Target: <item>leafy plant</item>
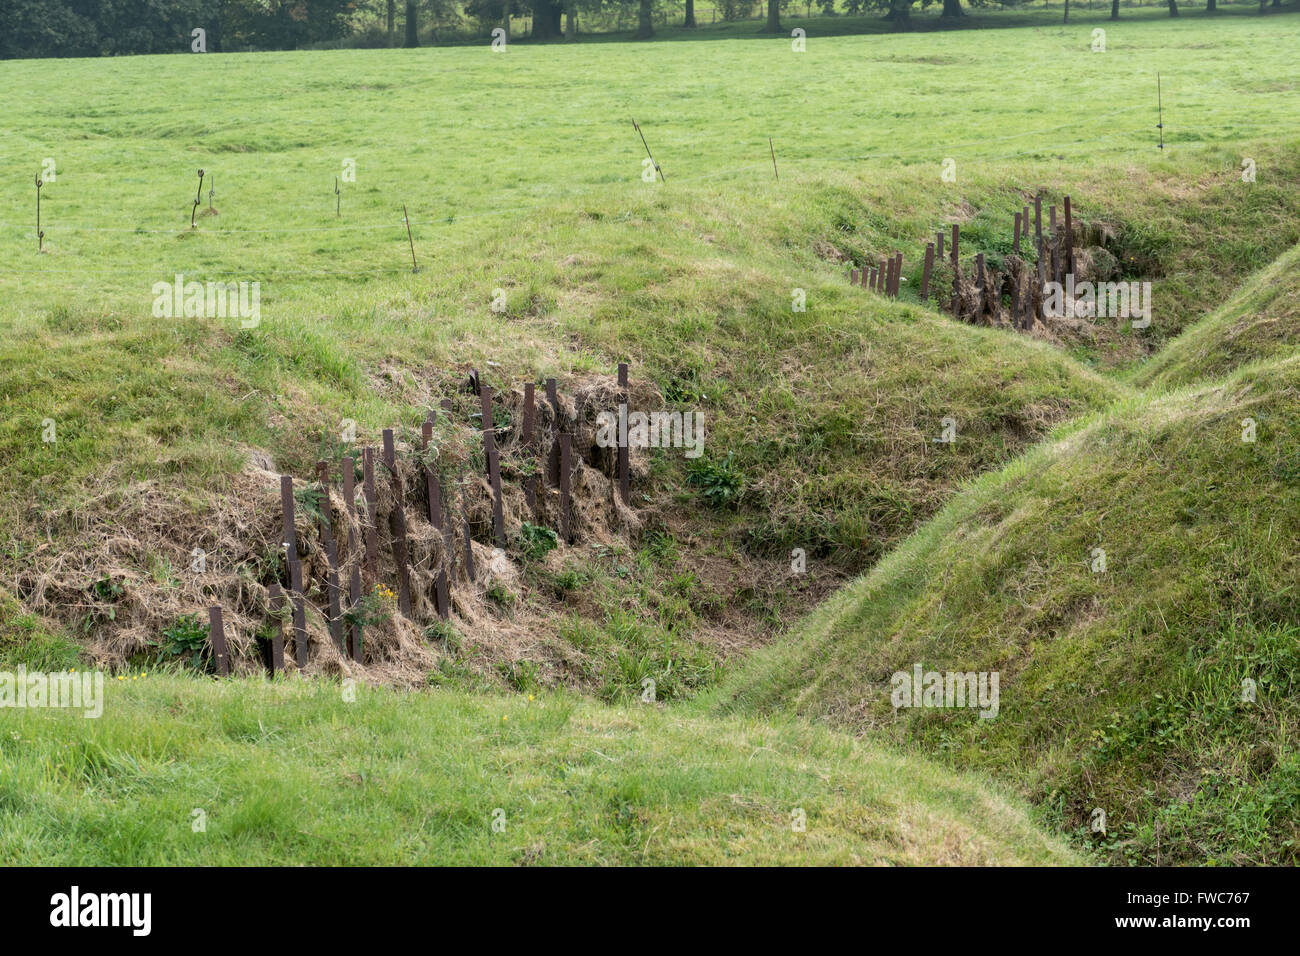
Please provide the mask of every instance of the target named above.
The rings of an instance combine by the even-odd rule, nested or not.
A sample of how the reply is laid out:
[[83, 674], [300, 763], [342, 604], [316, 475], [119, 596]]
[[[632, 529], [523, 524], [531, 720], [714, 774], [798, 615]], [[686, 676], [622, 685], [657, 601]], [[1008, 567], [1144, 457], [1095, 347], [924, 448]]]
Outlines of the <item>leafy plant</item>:
[[558, 546], [558, 538], [554, 531], [546, 527], [533, 525], [527, 522], [522, 522], [520, 529], [521, 548], [525, 558], [532, 561], [539, 561], [544, 559], [545, 555]]
[[735, 464], [733, 454], [729, 453], [725, 458], [718, 460], [699, 459], [691, 464], [688, 474], [687, 483], [698, 489], [701, 496], [711, 505], [719, 508], [734, 505], [743, 491], [744, 482]]
[[200, 622], [195, 614], [181, 616], [162, 632], [162, 651], [166, 654], [182, 659], [196, 670], [206, 670], [205, 660], [208, 655], [209, 629]]

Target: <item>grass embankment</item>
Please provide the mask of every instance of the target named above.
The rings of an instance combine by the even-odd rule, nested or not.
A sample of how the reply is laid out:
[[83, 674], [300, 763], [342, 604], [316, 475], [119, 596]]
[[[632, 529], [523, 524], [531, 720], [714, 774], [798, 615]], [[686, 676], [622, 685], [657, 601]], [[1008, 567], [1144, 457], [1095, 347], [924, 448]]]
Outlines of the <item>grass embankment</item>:
[[[1300, 709], [1296, 555], [1287, 545], [1300, 531], [1300, 472], [1294, 452], [1300, 437], [1300, 358], [1291, 358], [1157, 398], [1133, 398], [1062, 432], [1006, 469], [978, 480], [873, 571], [817, 610], [803, 629], [757, 657], [723, 689], [721, 709], [769, 713], [788, 710], [883, 734], [954, 762], [1010, 777], [1084, 837], [1092, 810], [1104, 809], [1111, 829], [1104, 845], [1116, 859], [1169, 862], [1283, 863], [1297, 860], [1300, 760], [1293, 735]], [[928, 670], [1001, 672], [1001, 713], [982, 720], [972, 710], [892, 709], [889, 677], [918, 663]], [[1243, 440], [1245, 419], [1255, 422], [1254, 441]], [[1247, 680], [1254, 682], [1255, 701], [1246, 700]]]
[[[973, 778], [796, 721], [689, 716], [658, 706], [609, 707], [561, 691], [532, 695], [412, 694], [326, 681], [203, 680], [156, 670], [108, 677], [103, 717], [88, 720], [75, 711], [0, 710], [0, 861], [7, 865], [566, 864], [1061, 864], [1079, 860], [1062, 842], [1034, 825], [1024, 804]], [[70, 666], [77, 650], [9, 607], [0, 608], [0, 668]]]

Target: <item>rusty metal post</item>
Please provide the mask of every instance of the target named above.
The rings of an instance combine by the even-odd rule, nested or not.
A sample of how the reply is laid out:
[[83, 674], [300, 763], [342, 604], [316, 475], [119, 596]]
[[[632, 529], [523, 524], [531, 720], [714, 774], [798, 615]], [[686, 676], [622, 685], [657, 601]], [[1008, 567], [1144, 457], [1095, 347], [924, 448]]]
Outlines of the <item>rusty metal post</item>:
[[1073, 248], [1072, 219], [1071, 200], [1069, 195], [1065, 195], [1063, 199], [1064, 205], [1064, 224], [1066, 243], [1066, 269], [1069, 274], [1074, 274], [1075, 266]]
[[[349, 608], [354, 612], [359, 605], [362, 595], [361, 570], [361, 562], [357, 560], [359, 548], [353, 525], [357, 516], [355, 504], [355, 460], [351, 457], [343, 457], [342, 466], [343, 491], [348, 521], [348, 554], [351, 565], [349, 591]], [[360, 660], [361, 628], [355, 621], [352, 626], [347, 650], [348, 656], [355, 660]]]
[[383, 460], [390, 474], [390, 486], [393, 499], [393, 507], [389, 515], [390, 533], [390, 542], [397, 574], [399, 610], [409, 618], [413, 617], [410, 593], [410, 579], [402, 485], [396, 462], [394, 433], [392, 429], [383, 429]]
[[291, 599], [293, 603], [293, 620], [295, 647], [295, 659], [300, 670], [306, 666], [308, 659], [308, 642], [305, 624], [305, 600], [303, 594], [302, 566], [295, 556], [290, 565], [290, 577]]
[[214, 663], [218, 676], [228, 676], [230, 672], [230, 659], [224, 629], [221, 605], [214, 605], [209, 608], [210, 624], [210, 641], [212, 649]]
[[[624, 504], [630, 504], [630, 453], [626, 428], [620, 428], [618, 437], [617, 466], [619, 489]], [[618, 381], [620, 392], [620, 402], [623, 407], [623, 413], [620, 417], [621, 421], [626, 420], [629, 398], [629, 369], [627, 363], [618, 363]]]
[[935, 243], [927, 243], [925, 258], [923, 268], [923, 272], [920, 298], [923, 303], [928, 300], [929, 285], [935, 257]]
[[560, 454], [559, 433], [561, 429], [560, 416], [560, 406], [558, 400], [555, 378], [548, 378], [545, 383], [547, 400], [552, 407], [555, 433], [549, 452], [547, 472], [547, 480], [551, 487], [557, 486], [559, 481], [560, 461]]

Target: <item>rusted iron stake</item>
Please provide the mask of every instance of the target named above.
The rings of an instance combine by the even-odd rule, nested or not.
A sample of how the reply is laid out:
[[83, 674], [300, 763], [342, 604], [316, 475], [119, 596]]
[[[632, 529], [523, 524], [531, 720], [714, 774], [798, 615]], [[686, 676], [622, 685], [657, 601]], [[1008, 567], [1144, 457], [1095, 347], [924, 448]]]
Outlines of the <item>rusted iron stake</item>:
[[221, 605], [214, 605], [209, 608], [210, 624], [210, 640], [215, 668], [219, 676], [228, 676], [230, 672], [230, 661], [228, 647], [225, 637]]
[[1063, 197], [1064, 207], [1064, 223], [1066, 246], [1066, 269], [1069, 274], [1074, 274], [1075, 266], [1073, 248], [1071, 197], [1067, 195]]
[[954, 319], [959, 318], [960, 304], [960, 279], [959, 256], [959, 224], [952, 224], [950, 252], [954, 276], [953, 281], [952, 306], [952, 312]]
[[547, 470], [547, 480], [551, 487], [557, 486], [559, 482], [560, 462], [560, 446], [559, 442], [560, 422], [560, 407], [557, 394], [556, 379], [548, 378], [545, 383], [547, 400], [552, 407], [555, 433], [550, 449]]
[[[355, 559], [358, 553], [358, 544], [353, 526], [356, 518], [355, 493], [355, 460], [351, 457], [343, 457], [342, 464], [343, 493], [345, 500], [348, 522], [348, 536], [347, 540], [348, 556], [351, 563], [349, 593], [349, 607], [354, 613], [360, 602], [362, 594], [361, 575], [361, 562]], [[355, 660], [360, 660], [361, 644], [361, 627], [354, 621], [351, 630], [350, 639], [348, 643], [348, 656]]]
[[[619, 489], [624, 504], [630, 503], [630, 453], [625, 430], [620, 430], [619, 441], [617, 453], [617, 466]], [[620, 403], [624, 409], [624, 418], [626, 418], [626, 408], [629, 401], [629, 368], [627, 363], [618, 363], [618, 381], [620, 392]]]
[[392, 429], [383, 429], [383, 460], [390, 474], [390, 486], [393, 499], [393, 506], [389, 516], [391, 546], [397, 573], [399, 610], [409, 618], [413, 616], [410, 593], [410, 578], [402, 485], [396, 462], [394, 433]]
[[1020, 252], [1021, 228], [1021, 215], [1018, 211], [1014, 216], [1013, 252], [1018, 255]]
[[896, 251], [895, 256], [894, 270], [893, 297], [898, 298], [901, 286], [901, 274], [903, 263], [903, 256], [901, 251]]
[[923, 267], [923, 271], [921, 291], [921, 301], [926, 302], [928, 298], [929, 285], [935, 257], [935, 243], [927, 243], [925, 258]]

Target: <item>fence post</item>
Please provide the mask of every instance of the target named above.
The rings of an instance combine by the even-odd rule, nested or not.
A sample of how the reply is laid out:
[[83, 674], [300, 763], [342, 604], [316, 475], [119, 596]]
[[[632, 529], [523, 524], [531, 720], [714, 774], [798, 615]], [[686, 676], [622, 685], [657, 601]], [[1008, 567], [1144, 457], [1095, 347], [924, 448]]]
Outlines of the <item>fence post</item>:
[[212, 646], [214, 663], [219, 676], [228, 676], [230, 672], [230, 662], [228, 648], [225, 637], [221, 605], [214, 605], [209, 608], [210, 622], [210, 641]]
[[[353, 525], [357, 517], [355, 502], [355, 459], [351, 457], [343, 457], [342, 466], [343, 491], [348, 520], [348, 554], [351, 565], [349, 592], [349, 608], [354, 614], [360, 603], [362, 592], [359, 547]], [[360, 626], [354, 621], [352, 625], [350, 639], [348, 643], [348, 656], [355, 660], [360, 660], [362, 635]]]
[[952, 311], [954, 319], [960, 318], [960, 280], [959, 257], [959, 224], [953, 224], [951, 238], [951, 257], [954, 276], [953, 280]]
[[1073, 274], [1075, 269], [1073, 246], [1071, 200], [1069, 195], [1065, 195], [1063, 199], [1064, 205], [1064, 225], [1066, 237], [1066, 264], [1068, 273]]
[[[618, 438], [617, 466], [619, 489], [624, 504], [630, 504], [630, 454], [626, 429], [621, 429]], [[620, 390], [620, 402], [625, 410], [622, 419], [626, 420], [626, 407], [630, 399], [629, 394], [629, 369], [627, 363], [619, 363], [618, 370], [618, 382]]]
[[383, 462], [390, 472], [390, 486], [394, 501], [389, 520], [390, 527], [391, 547], [397, 572], [399, 609], [408, 618], [413, 617], [410, 594], [409, 570], [402, 485], [396, 462], [394, 433], [391, 428], [383, 430]]
[[[426, 460], [424, 464], [428, 508], [430, 524], [436, 531], [442, 531], [443, 523], [440, 482], [437, 473]], [[448, 556], [444, 553], [444, 558], [437, 570], [435, 577], [434, 601], [436, 610], [442, 619], [447, 619], [449, 611], [448, 590], [446, 564]], [[430, 412], [429, 420], [423, 422], [421, 430], [422, 450], [426, 452], [431, 442], [433, 429], [436, 418], [436, 412]]]
[[928, 292], [931, 274], [933, 268], [935, 253], [935, 243], [927, 243], [925, 258], [923, 267], [923, 271], [921, 291], [921, 300], [924, 304], [928, 299]]
[[547, 472], [547, 479], [552, 488], [559, 484], [560, 459], [560, 446], [559, 442], [560, 424], [560, 408], [558, 400], [555, 378], [547, 378], [545, 383], [547, 399], [552, 408], [555, 428], [555, 433], [549, 453]]

